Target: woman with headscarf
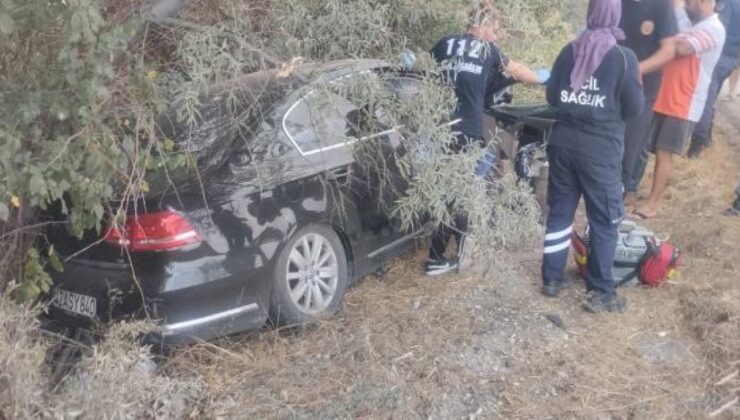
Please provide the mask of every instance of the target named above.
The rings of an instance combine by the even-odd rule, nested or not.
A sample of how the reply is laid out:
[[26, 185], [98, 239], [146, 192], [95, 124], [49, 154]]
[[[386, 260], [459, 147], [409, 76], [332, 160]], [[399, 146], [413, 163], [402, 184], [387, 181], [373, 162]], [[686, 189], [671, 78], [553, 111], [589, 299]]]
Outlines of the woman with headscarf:
[[555, 296], [566, 284], [564, 274], [576, 210], [581, 197], [585, 199], [589, 228], [589, 250], [587, 262], [587, 296], [583, 308], [591, 312], [621, 312], [626, 308], [624, 299], [617, 296], [612, 273], [619, 227], [624, 213], [623, 197], [620, 170], [624, 146], [625, 120], [640, 113], [644, 103], [637, 58], [631, 50], [618, 46], [617, 42], [625, 37], [619, 26], [621, 14], [621, 0], [589, 0], [587, 27], [575, 40], [563, 48], [554, 64], [547, 90], [547, 102], [556, 108], [557, 120], [548, 143], [549, 176], [548, 197], [549, 211], [547, 221], [542, 271], [545, 296]]

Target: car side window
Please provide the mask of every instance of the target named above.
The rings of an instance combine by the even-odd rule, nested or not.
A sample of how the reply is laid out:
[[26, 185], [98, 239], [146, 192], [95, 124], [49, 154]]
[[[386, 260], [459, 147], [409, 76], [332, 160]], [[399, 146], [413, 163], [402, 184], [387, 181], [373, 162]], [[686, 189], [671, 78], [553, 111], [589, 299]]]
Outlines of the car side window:
[[397, 96], [397, 99], [401, 101], [410, 101], [421, 91], [421, 81], [416, 78], [408, 76], [399, 76], [397, 77], [389, 77], [387, 80], [387, 84], [392, 93]]
[[348, 143], [353, 135], [352, 127], [349, 122], [353, 114], [358, 112], [357, 107], [348, 100], [332, 93], [319, 93], [311, 92], [295, 103], [288, 111], [283, 119], [285, 132], [294, 144], [303, 155], [313, 154], [325, 149], [338, 147]]
[[[394, 96], [396, 101], [406, 103], [415, 101], [422, 89], [422, 81], [417, 78], [411, 76], [397, 75], [396, 76], [388, 77], [385, 82], [388, 89]], [[405, 132], [409, 123], [402, 115], [401, 120], [396, 122], [399, 132], [401, 133]]]

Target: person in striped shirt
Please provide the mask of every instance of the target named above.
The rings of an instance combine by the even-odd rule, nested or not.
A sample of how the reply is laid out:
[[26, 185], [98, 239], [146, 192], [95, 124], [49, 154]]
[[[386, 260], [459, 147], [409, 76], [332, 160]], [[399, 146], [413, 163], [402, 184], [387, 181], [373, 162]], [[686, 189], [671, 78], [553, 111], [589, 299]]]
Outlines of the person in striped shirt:
[[674, 155], [683, 155], [691, 135], [694, 124], [700, 120], [707, 101], [708, 92], [714, 70], [720, 58], [726, 37], [725, 29], [715, 11], [715, 0], [686, 0], [686, 11], [693, 24], [689, 30], [678, 34], [674, 39], [677, 58], [664, 67], [663, 77], [654, 108], [655, 114], [651, 131], [651, 142], [656, 161], [653, 182], [650, 195], [644, 205], [633, 213], [636, 218], [646, 219], [657, 215], [674, 166]]

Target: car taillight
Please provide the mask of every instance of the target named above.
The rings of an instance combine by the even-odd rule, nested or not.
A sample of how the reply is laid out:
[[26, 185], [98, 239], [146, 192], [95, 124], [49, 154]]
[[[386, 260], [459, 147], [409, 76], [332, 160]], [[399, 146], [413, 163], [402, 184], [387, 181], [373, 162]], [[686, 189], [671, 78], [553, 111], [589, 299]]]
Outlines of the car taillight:
[[122, 229], [117, 227], [110, 227], [105, 236], [105, 241], [110, 244], [127, 248], [130, 252], [174, 250], [189, 245], [199, 243], [202, 239], [189, 222], [181, 215], [172, 211], [165, 211], [161, 212], [142, 214], [127, 218]]

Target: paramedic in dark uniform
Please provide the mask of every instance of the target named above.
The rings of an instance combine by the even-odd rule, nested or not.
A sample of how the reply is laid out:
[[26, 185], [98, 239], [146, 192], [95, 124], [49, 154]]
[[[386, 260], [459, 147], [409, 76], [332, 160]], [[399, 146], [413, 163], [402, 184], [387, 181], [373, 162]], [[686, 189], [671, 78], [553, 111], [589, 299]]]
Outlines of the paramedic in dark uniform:
[[649, 157], [649, 135], [653, 114], [653, 108], [660, 85], [663, 66], [675, 58], [675, 45], [672, 38], [679, 32], [673, 0], [622, 0], [622, 14], [620, 25], [625, 34], [625, 39], [618, 43], [623, 46], [633, 50], [640, 62], [639, 68], [643, 78], [643, 90], [645, 97], [645, 105], [641, 113], [626, 122], [625, 137], [625, 148], [622, 164], [622, 180], [625, 190], [625, 199], [628, 206], [636, 204], [636, 197]]
[[549, 176], [548, 201], [550, 208], [547, 221], [542, 270], [544, 295], [556, 296], [565, 283], [564, 276], [569, 250], [574, 217], [580, 198], [584, 197], [589, 225], [589, 244], [587, 286], [588, 294], [583, 308], [591, 312], [624, 311], [625, 301], [616, 295], [612, 272], [619, 226], [624, 214], [620, 169], [624, 145], [625, 120], [640, 113], [644, 104], [644, 98], [636, 56], [631, 50], [616, 45], [625, 35], [618, 27], [621, 11], [621, 0], [589, 0], [587, 27], [577, 39], [563, 49], [554, 64], [547, 90], [547, 101], [556, 108], [557, 120], [548, 145]]
[[[452, 128], [459, 134], [455, 143], [450, 148], [453, 153], [457, 153], [468, 147], [485, 147], [483, 113], [487, 98], [491, 97], [494, 91], [516, 82], [531, 83], [535, 84], [544, 82], [550, 73], [536, 72], [522, 64], [509, 61], [495, 44], [499, 27], [498, 12], [491, 6], [490, 1], [484, 1], [470, 13], [468, 31], [463, 34], [447, 36], [441, 39], [430, 52], [432, 56], [440, 65], [443, 79], [454, 85], [458, 103], [453, 117], [461, 121]], [[456, 269], [465, 255], [465, 232], [468, 226], [465, 217], [461, 215], [455, 219], [455, 226], [440, 225], [433, 234], [426, 270], [427, 275], [438, 275]], [[444, 255], [449, 240], [452, 235], [456, 236], [458, 247], [458, 256], [456, 260], [447, 260]], [[490, 160], [479, 165], [475, 174], [484, 177], [492, 165], [494, 157], [487, 153], [486, 158]]]

